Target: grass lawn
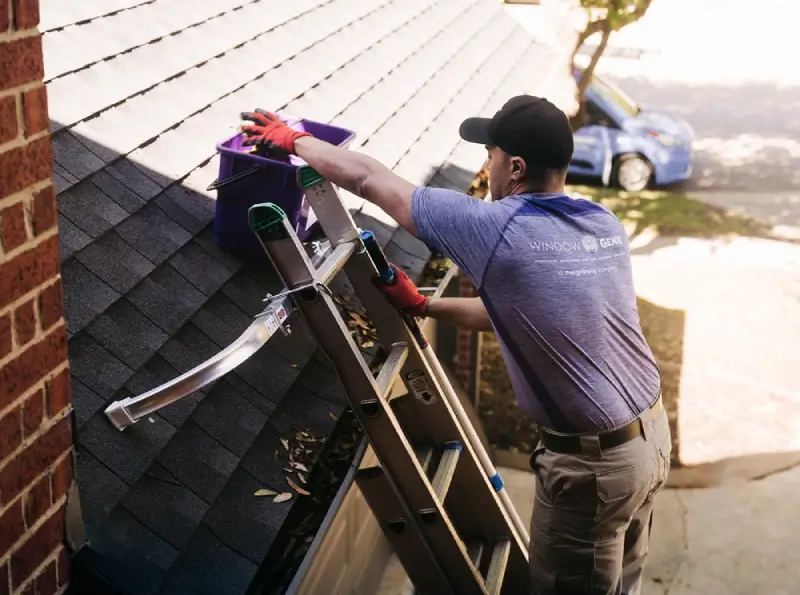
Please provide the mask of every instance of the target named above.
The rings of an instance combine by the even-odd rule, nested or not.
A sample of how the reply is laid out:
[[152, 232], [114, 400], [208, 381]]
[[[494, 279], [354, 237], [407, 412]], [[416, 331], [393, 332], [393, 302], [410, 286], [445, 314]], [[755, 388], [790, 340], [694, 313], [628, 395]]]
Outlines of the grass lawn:
[[[681, 192], [648, 191], [636, 193], [623, 192], [616, 189], [585, 186], [570, 186], [567, 192], [575, 192], [602, 204], [614, 212], [625, 225], [632, 238], [648, 230], [660, 235], [699, 237], [707, 238], [733, 235], [757, 237], [770, 237], [770, 228], [750, 219], [700, 202]], [[515, 397], [494, 334], [484, 332], [481, 355], [481, 378], [479, 412], [489, 441], [495, 448], [514, 449], [529, 453], [536, 444], [538, 437], [535, 424], [517, 409]], [[662, 308], [640, 298], [638, 304], [641, 325], [646, 338], [659, 364], [662, 375], [662, 394], [672, 428], [673, 440], [673, 458], [678, 454], [677, 410], [679, 386], [683, 356], [684, 312]]]
[[649, 229], [663, 236], [713, 237], [732, 235], [759, 237], [770, 237], [770, 228], [745, 216], [729, 213], [717, 207], [703, 203], [679, 191], [672, 192], [660, 191], [627, 192], [612, 188], [585, 186], [576, 186], [568, 187], [568, 192], [577, 192], [605, 206], [614, 212], [629, 229], [629, 234], [634, 237]]

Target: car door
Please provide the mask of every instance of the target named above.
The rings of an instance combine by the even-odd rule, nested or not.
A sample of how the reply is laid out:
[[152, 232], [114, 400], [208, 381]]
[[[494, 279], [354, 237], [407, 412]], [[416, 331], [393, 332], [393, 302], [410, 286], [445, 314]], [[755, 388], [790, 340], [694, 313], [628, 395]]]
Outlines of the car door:
[[612, 149], [613, 141], [612, 137], [617, 127], [613, 121], [590, 97], [586, 99], [587, 118], [587, 124], [574, 133], [574, 149], [573, 156], [570, 166], [570, 173], [579, 175], [598, 176], [602, 178], [604, 184], [608, 184], [610, 178], [613, 153]]

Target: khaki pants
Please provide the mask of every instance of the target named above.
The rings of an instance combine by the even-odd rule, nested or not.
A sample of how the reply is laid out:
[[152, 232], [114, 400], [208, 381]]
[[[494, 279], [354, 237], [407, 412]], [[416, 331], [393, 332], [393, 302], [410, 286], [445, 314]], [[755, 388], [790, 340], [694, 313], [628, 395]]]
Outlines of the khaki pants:
[[667, 417], [663, 409], [656, 419], [642, 420], [645, 435], [608, 450], [601, 450], [596, 437], [583, 438], [586, 452], [567, 454], [552, 452], [540, 444], [530, 458], [536, 481], [536, 494], [531, 524], [530, 565], [534, 595], [638, 595], [641, 591], [642, 573], [648, 550], [654, 496], [665, 484], [670, 465], [671, 441]]

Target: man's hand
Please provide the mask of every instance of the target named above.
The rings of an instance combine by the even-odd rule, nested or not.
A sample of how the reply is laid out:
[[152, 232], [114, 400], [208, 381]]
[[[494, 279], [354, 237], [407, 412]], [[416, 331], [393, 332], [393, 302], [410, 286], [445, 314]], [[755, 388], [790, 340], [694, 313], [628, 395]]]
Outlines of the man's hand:
[[386, 297], [390, 304], [400, 311], [418, 317], [425, 316], [426, 308], [430, 298], [422, 295], [416, 286], [406, 273], [391, 263], [390, 264], [395, 274], [395, 283], [392, 285], [386, 285], [381, 282], [380, 279], [376, 279], [375, 283], [378, 288]]
[[249, 125], [243, 125], [241, 129], [247, 137], [243, 145], [269, 149], [278, 148], [290, 154], [295, 154], [294, 143], [299, 138], [312, 136], [311, 133], [292, 130], [274, 114], [257, 108], [254, 112], [245, 112], [240, 115], [241, 119], [254, 123]]

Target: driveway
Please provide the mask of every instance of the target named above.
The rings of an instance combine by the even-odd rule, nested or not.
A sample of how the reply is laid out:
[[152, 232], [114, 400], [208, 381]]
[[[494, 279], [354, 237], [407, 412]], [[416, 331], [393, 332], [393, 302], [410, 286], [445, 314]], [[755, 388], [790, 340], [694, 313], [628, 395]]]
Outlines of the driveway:
[[764, 0], [755, 11], [752, 3], [741, 0], [656, 0], [645, 18], [611, 38], [613, 46], [644, 49], [645, 53], [639, 60], [603, 58], [597, 71], [615, 82], [644, 107], [668, 109], [684, 117], [696, 130], [696, 167], [692, 178], [684, 187], [699, 199], [743, 212], [776, 226], [788, 235], [800, 234], [800, 71], [795, 66], [795, 57], [800, 54], [800, 38], [793, 29], [800, 15], [800, 4], [794, 0]]

